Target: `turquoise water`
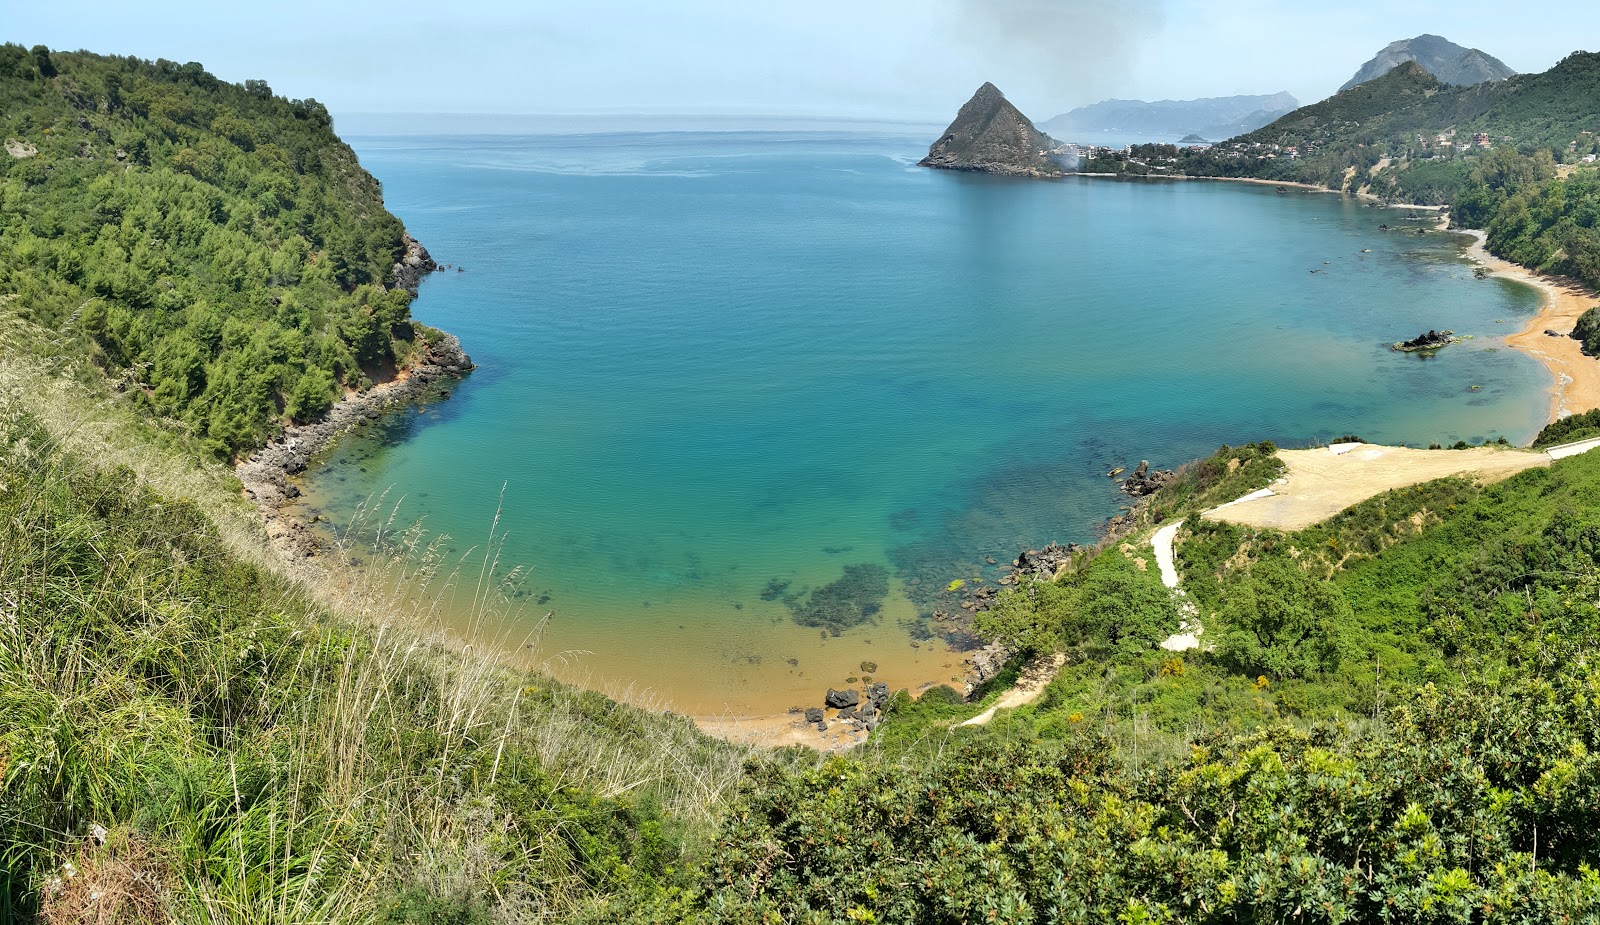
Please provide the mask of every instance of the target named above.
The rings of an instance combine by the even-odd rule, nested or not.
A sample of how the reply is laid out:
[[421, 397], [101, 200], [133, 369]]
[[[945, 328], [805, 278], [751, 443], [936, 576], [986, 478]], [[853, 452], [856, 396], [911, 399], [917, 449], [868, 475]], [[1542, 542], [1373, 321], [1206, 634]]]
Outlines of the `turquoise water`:
[[[925, 636], [928, 592], [956, 577], [995, 576], [984, 556], [1007, 564], [1020, 547], [1089, 539], [1122, 502], [1106, 472], [1145, 459], [1169, 467], [1229, 444], [1271, 437], [1286, 446], [1353, 433], [1372, 441], [1530, 440], [1547, 405], [1548, 373], [1495, 338], [1515, 331], [1538, 304], [1531, 289], [1474, 277], [1453, 235], [1416, 235], [1407, 215], [1324, 195], [1221, 182], [1023, 181], [916, 169], [924, 137], [805, 133], [665, 133], [542, 137], [368, 137], [353, 142], [393, 209], [439, 259], [465, 268], [429, 278], [413, 310], [421, 320], [457, 333], [480, 367], [447, 401], [399, 415], [346, 443], [307, 480], [308, 496], [337, 524], [374, 493], [405, 498], [403, 513], [465, 546], [486, 536], [500, 503], [505, 562], [524, 565], [527, 621], [554, 611], [541, 650], [569, 654], [560, 671], [604, 685], [633, 682], [685, 710], [758, 712], [805, 702], [873, 660], [881, 678], [913, 685], [954, 675], [959, 659]], [[799, 627], [769, 586], [802, 596], [862, 564], [882, 566], [892, 581], [875, 622], [840, 634]], [[1475, 337], [1428, 360], [1383, 346], [1435, 326]]]

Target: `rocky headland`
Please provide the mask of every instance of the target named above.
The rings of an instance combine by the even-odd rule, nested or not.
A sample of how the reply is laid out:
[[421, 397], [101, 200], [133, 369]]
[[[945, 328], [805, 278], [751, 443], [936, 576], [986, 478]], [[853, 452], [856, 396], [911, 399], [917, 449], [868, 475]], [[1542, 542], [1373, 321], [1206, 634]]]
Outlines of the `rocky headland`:
[[400, 260], [393, 265], [391, 273], [393, 280], [391, 289], [404, 289], [416, 296], [421, 279], [429, 272], [443, 272], [423, 245], [408, 233], [403, 235], [404, 252]]
[[1027, 177], [1058, 177], [1068, 172], [1057, 159], [1061, 152], [1060, 144], [1035, 128], [1033, 122], [1012, 105], [992, 83], [985, 82], [971, 97], [938, 140], [931, 145], [928, 154], [918, 165], [933, 168]]

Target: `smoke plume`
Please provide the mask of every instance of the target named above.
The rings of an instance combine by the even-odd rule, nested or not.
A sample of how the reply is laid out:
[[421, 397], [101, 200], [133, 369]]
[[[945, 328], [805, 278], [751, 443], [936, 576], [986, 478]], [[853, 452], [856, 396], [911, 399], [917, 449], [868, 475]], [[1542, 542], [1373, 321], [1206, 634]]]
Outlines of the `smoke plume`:
[[976, 50], [982, 64], [995, 70], [992, 79], [1031, 84], [1030, 90], [1072, 104], [1096, 101], [1126, 82], [1143, 39], [1161, 30], [1164, 20], [1163, 0], [958, 0], [963, 39]]

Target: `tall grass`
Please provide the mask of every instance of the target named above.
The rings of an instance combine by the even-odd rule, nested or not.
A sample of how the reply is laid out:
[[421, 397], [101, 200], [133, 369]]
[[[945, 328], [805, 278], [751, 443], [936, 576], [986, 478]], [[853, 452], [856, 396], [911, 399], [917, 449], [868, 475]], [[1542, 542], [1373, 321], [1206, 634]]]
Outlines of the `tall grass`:
[[478, 629], [487, 632], [508, 605], [495, 536], [470, 556], [449, 558], [415, 531], [392, 532], [392, 515], [375, 530], [346, 534], [392, 562], [341, 588], [338, 615], [308, 588], [243, 557], [199, 506], [162, 495], [131, 466], [105, 467], [71, 450], [85, 439], [0, 397], [0, 871], [0, 909], [15, 920], [235, 922], [534, 922], [570, 920], [584, 908], [672, 883], [739, 783], [744, 752], [701, 735], [686, 718], [648, 713], [504, 664], [495, 646], [452, 646], [437, 620], [442, 597], [470, 579]]

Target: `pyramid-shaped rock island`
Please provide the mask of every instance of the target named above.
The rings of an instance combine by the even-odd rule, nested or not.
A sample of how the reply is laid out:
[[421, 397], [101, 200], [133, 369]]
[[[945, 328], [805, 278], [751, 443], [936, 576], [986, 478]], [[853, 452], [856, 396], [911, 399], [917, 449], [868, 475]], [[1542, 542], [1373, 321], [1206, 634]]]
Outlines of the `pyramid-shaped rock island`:
[[1067, 172], [1054, 157], [1060, 150], [1058, 143], [1040, 131], [991, 83], [985, 82], [959, 111], [955, 119], [931, 148], [919, 166], [1017, 176], [1056, 177]]

